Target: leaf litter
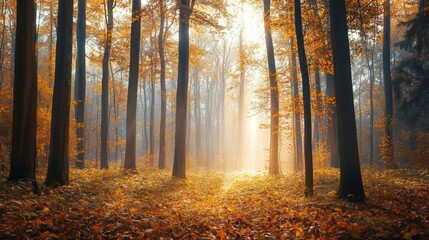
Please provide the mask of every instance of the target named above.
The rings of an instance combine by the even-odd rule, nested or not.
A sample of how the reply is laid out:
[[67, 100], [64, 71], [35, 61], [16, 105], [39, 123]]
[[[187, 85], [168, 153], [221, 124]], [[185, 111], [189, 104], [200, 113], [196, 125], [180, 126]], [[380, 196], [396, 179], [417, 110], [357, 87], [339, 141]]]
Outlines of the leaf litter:
[[155, 239], [159, 238], [178, 239], [341, 239], [429, 239], [429, 175], [427, 171], [407, 170], [386, 171], [362, 170], [367, 199], [365, 203], [357, 204], [336, 198], [335, 193], [339, 172], [333, 169], [324, 169], [315, 171], [315, 195], [311, 198], [305, 198], [303, 193], [304, 185], [302, 174], [277, 176], [269, 176], [262, 172], [256, 174], [242, 173], [224, 173], [199, 170], [189, 171], [187, 180], [172, 179], [169, 171], [151, 170], [142, 170], [134, 174], [126, 173], [117, 169], [106, 170], [90, 169], [81, 170], [71, 169], [71, 185], [51, 189], [42, 187], [42, 192], [40, 196], [33, 194], [31, 183], [21, 182], [13, 183], [0, 180], [0, 239]]

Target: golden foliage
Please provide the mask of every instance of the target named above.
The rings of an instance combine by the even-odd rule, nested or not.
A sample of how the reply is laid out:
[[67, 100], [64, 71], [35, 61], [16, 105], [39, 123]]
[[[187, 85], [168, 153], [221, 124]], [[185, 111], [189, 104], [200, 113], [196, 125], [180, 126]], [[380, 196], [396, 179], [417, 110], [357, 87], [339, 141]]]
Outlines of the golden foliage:
[[224, 174], [204, 171], [190, 171], [187, 180], [171, 179], [169, 171], [148, 170], [135, 173], [121, 172], [117, 169], [105, 170], [91, 169], [81, 170], [71, 169], [71, 185], [54, 189], [42, 188], [42, 196], [31, 195], [31, 185], [23, 182], [15, 183], [5, 182], [3, 176], [0, 185], [0, 238], [9, 238], [13, 235], [17, 238], [45, 239], [52, 238], [79, 238], [84, 239], [119, 238], [153, 239], [162, 237], [188, 239], [199, 238], [224, 239], [228, 238], [339, 239], [363, 239], [375, 236], [379, 238], [408, 238], [417, 237], [424, 238], [429, 236], [427, 220], [429, 213], [425, 207], [429, 198], [427, 187], [429, 183], [429, 174], [424, 171], [383, 171], [363, 170], [363, 176], [368, 197], [366, 204], [352, 204], [335, 198], [335, 189], [338, 184], [339, 171], [327, 169], [315, 171], [315, 197], [307, 200], [303, 195], [304, 184], [302, 175], [286, 176], [268, 176], [261, 172], [248, 172]]

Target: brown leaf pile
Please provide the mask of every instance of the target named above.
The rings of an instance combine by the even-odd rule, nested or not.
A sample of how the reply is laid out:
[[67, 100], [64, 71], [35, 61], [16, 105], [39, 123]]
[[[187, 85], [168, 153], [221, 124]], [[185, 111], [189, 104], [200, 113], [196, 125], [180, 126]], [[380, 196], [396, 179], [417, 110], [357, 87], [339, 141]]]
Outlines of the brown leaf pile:
[[315, 173], [315, 197], [308, 199], [303, 197], [303, 175], [271, 177], [261, 173], [231, 173], [227, 174], [203, 171], [190, 171], [187, 180], [171, 179], [170, 172], [154, 170], [140, 171], [136, 174], [124, 173], [117, 169], [105, 171], [95, 169], [77, 170], [73, 169], [71, 173], [71, 182], [69, 186], [52, 189], [42, 188], [42, 196], [32, 194], [31, 183], [20, 182], [12, 183], [0, 179], [0, 239], [156, 239], [162, 237], [177, 239], [229, 239], [233, 238], [282, 239], [429, 239], [429, 172], [410, 170], [388, 171], [363, 171], [367, 198], [366, 203], [356, 204], [337, 199], [335, 193], [339, 174], [337, 170], [320, 170]]

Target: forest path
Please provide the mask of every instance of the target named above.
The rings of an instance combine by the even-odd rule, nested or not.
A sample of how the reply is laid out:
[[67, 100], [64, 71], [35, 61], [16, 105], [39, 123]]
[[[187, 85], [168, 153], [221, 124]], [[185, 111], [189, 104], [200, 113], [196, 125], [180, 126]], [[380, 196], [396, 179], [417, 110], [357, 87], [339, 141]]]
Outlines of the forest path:
[[263, 176], [265, 172], [261, 171], [248, 170], [245, 170], [241, 171], [237, 171], [226, 173], [224, 178], [223, 185], [221, 189], [223, 193], [228, 192], [233, 186], [239, 182], [244, 181], [250, 181], [256, 177], [259, 176]]

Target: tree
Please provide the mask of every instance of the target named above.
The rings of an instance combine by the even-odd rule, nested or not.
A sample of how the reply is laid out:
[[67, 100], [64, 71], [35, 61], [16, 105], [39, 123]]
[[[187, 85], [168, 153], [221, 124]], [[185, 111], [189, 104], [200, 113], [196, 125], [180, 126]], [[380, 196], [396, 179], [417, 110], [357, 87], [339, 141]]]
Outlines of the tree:
[[159, 155], [159, 159], [158, 166], [161, 170], [165, 168], [165, 142], [166, 118], [167, 100], [166, 81], [165, 83], [166, 73], [166, 66], [164, 52], [164, 33], [165, 17], [165, 13], [166, 7], [163, 0], [159, 0], [160, 16], [160, 28], [158, 36], [158, 48], [160, 60], [160, 74], [161, 96], [161, 111], [160, 132]]
[[384, 140], [387, 146], [385, 146], [386, 151], [383, 155], [382, 161], [385, 163], [388, 168], [397, 168], [397, 164], [394, 160], [393, 135], [392, 133], [393, 105], [393, 98], [391, 78], [390, 59], [390, 0], [384, 0], [384, 14], [383, 37], [383, 72], [384, 82], [385, 104], [385, 119]]
[[394, 71], [394, 82], [393, 82], [395, 97], [395, 104], [398, 110], [396, 117], [400, 120], [404, 121], [409, 128], [411, 137], [410, 140], [410, 146], [414, 151], [415, 147], [415, 137], [416, 129], [425, 129], [425, 125], [428, 121], [428, 116], [429, 86], [429, 68], [427, 63], [429, 62], [429, 35], [427, 28], [429, 21], [429, 2], [425, 0], [419, 0], [418, 11], [414, 18], [410, 20], [402, 22], [400, 25], [406, 28], [403, 40], [398, 43], [399, 48], [408, 52], [398, 63]]
[[[327, 145], [330, 149], [330, 166], [336, 168], [340, 167], [339, 153], [338, 146], [338, 127], [337, 112], [335, 104], [331, 104], [331, 102], [327, 103], [328, 113], [328, 119], [330, 120], [330, 124], [328, 125], [327, 134]], [[335, 99], [334, 78], [332, 74], [326, 74], [326, 95], [331, 101]]]
[[271, 27], [270, 10], [271, 0], [264, 0], [264, 21], [265, 39], [267, 52], [268, 66], [269, 72], [271, 100], [270, 131], [270, 145], [269, 168], [269, 174], [279, 174], [278, 152], [279, 122], [279, 102], [277, 80], [277, 76], [275, 60], [274, 52], [273, 43], [271, 32]]
[[338, 125], [338, 139], [340, 162], [340, 184], [338, 194], [339, 198], [346, 198], [352, 201], [365, 201], [365, 195], [362, 182], [359, 160], [357, 140], [353, 95], [350, 60], [350, 52], [348, 38], [348, 33], [346, 17], [346, 9], [345, 0], [329, 0], [331, 34], [331, 38], [333, 54], [334, 70], [334, 83], [336, 102]]
[[78, 140], [76, 149], [78, 153], [75, 165], [78, 168], [83, 169], [85, 165], [85, 126], [84, 128], [85, 120], [85, 107], [86, 85], [86, 62], [85, 58], [86, 38], [86, 0], [78, 0], [78, 7], [77, 28], [76, 32], [77, 48], [76, 68], [75, 79], [75, 86], [74, 98], [76, 102], [75, 109], [75, 118], [77, 125], [76, 131], [76, 135]]
[[290, 39], [291, 51], [291, 60], [293, 88], [294, 108], [294, 118], [295, 152], [295, 171], [300, 172], [303, 170], [302, 153], [302, 147], [301, 126], [301, 115], [300, 104], [298, 103], [299, 99], [299, 95], [298, 78], [297, 71], [296, 54], [293, 49], [294, 43], [294, 39], [292, 38]]
[[174, 160], [173, 167], [173, 177], [185, 179], [186, 177], [186, 134], [187, 112], [187, 97], [188, 91], [189, 69], [189, 26], [190, 18], [195, 1], [196, 0], [181, 0], [179, 4], [179, 17], [180, 21], [179, 26], [179, 41], [178, 72], [178, 79], [176, 101], [176, 117], [175, 140]]
[[49, 156], [48, 159], [48, 167], [46, 181], [46, 185], [65, 185], [69, 183], [69, 158], [68, 154], [69, 132], [70, 91], [71, 79], [72, 46], [73, 10], [73, 0], [59, 0], [58, 7], [57, 47], [56, 52], [55, 77], [52, 105], [51, 135]]
[[[113, 8], [114, 0], [107, 0], [107, 13], [106, 22], [107, 28], [105, 45], [105, 49], [102, 62], [102, 98], [101, 121], [101, 159], [100, 161], [102, 169], [108, 169], [109, 161], [108, 139], [109, 133], [109, 106], [108, 102], [109, 84], [109, 61], [112, 44], [113, 24]], [[106, 6], [105, 9], [106, 12]]]
[[17, 0], [17, 24], [15, 62], [14, 88], [13, 93], [13, 119], [12, 142], [11, 167], [8, 180], [13, 181], [23, 179], [35, 179], [36, 159], [36, 129], [37, 107], [37, 68], [35, 44], [36, 38], [36, 6], [34, 1]]
[[310, 89], [308, 68], [306, 55], [304, 45], [304, 39], [302, 26], [301, 11], [301, 0], [294, 0], [295, 6], [295, 25], [297, 42], [299, 59], [302, 79], [303, 98], [304, 106], [304, 147], [305, 169], [305, 196], [312, 196], [313, 192], [313, 169], [312, 148], [312, 144], [311, 139], [312, 135], [311, 122], [311, 106]]
[[140, 45], [141, 13], [141, 0], [132, 0], [132, 13], [131, 36], [130, 59], [130, 67], [128, 89], [127, 105], [126, 122], [126, 144], [124, 168], [127, 169], [136, 169], [136, 122], [137, 98], [138, 76], [139, 55], [140, 49]]

